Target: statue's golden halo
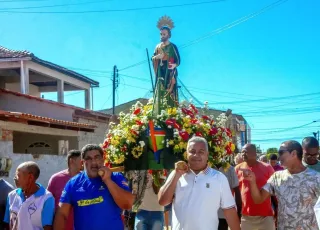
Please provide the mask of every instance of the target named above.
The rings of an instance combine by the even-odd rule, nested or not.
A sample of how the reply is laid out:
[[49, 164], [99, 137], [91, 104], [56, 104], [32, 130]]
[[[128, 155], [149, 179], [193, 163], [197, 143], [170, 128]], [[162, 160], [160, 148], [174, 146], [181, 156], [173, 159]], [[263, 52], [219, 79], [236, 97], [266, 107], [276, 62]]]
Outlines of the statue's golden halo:
[[170, 17], [165, 15], [166, 16], [163, 16], [159, 19], [157, 24], [157, 28], [160, 29], [164, 27], [166, 27], [170, 29], [170, 30], [174, 28], [174, 23]]

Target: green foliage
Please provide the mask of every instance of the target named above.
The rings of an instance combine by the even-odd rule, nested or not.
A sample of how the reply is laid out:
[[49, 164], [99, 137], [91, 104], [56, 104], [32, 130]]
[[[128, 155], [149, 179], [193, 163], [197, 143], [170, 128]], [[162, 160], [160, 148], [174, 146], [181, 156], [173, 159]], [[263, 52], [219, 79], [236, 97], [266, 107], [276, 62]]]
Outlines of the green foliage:
[[275, 147], [271, 148], [268, 148], [267, 150], [267, 154], [266, 155], [269, 160], [271, 158], [269, 157], [273, 154], [279, 155], [278, 154], [278, 149]]

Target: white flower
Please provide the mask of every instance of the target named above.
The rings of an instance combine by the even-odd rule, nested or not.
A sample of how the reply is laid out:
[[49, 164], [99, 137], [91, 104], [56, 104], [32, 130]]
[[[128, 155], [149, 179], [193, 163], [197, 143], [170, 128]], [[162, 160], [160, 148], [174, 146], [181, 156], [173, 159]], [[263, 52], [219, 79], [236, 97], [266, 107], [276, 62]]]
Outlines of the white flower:
[[132, 128], [134, 131], [139, 131], [139, 125], [133, 125]]
[[173, 127], [170, 125], [168, 125], [168, 128], [171, 129]]
[[143, 148], [145, 146], [145, 142], [143, 141], [139, 141], [140, 146]]
[[130, 140], [126, 140], [126, 143], [129, 144], [130, 144]]

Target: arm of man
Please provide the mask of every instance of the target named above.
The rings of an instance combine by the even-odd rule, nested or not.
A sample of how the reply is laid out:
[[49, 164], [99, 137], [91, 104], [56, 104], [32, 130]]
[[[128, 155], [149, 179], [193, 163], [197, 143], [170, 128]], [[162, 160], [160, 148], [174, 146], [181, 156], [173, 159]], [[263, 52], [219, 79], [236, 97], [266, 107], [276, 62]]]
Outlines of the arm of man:
[[237, 209], [238, 217], [241, 218], [242, 206], [242, 201], [241, 194], [239, 186], [239, 181], [238, 176], [236, 172], [234, 167], [230, 166], [229, 171], [230, 169], [230, 185], [233, 190], [236, 203]]
[[[271, 194], [270, 191], [270, 185], [272, 185], [268, 182], [272, 181], [272, 175], [269, 179], [267, 183], [264, 187], [264, 188], [260, 190], [257, 185], [256, 180], [255, 174], [250, 170], [248, 169], [239, 169], [239, 171], [242, 171], [244, 179], [248, 181], [249, 181], [250, 186], [250, 190], [252, 198], [255, 204], [260, 204], [264, 202], [268, 197], [269, 199]], [[268, 189], [265, 188], [265, 186], [268, 186]]]
[[52, 230], [53, 225], [53, 221], [55, 208], [55, 202], [53, 196], [50, 196], [45, 202], [42, 211], [41, 215], [42, 225], [44, 229], [45, 230]]
[[185, 169], [184, 171], [175, 169], [175, 170], [172, 171], [164, 185], [160, 188], [158, 195], [158, 200], [160, 205], [163, 206], [170, 205], [168, 204], [172, 203], [176, 188], [178, 182], [180, 178], [186, 171]]
[[67, 221], [71, 208], [72, 205], [71, 204], [72, 201], [71, 196], [71, 191], [72, 185], [70, 180], [66, 185], [61, 195], [60, 201], [58, 209], [56, 212], [54, 220], [54, 230], [65, 230], [65, 228]]
[[223, 209], [224, 215], [228, 224], [229, 228], [232, 230], [240, 230], [240, 225], [239, 218], [237, 212], [235, 208], [231, 208], [229, 209]]
[[235, 202], [231, 192], [229, 183], [225, 175], [221, 174], [220, 179], [220, 207], [223, 209], [224, 215], [228, 224], [231, 230], [240, 230], [240, 224], [236, 209], [235, 208]]
[[111, 173], [110, 169], [103, 167], [104, 173], [104, 175], [102, 179], [104, 183], [105, 183], [115, 202], [121, 209], [127, 210], [131, 209], [134, 201], [135, 197], [131, 192], [131, 191], [128, 185], [127, 179], [120, 173]]

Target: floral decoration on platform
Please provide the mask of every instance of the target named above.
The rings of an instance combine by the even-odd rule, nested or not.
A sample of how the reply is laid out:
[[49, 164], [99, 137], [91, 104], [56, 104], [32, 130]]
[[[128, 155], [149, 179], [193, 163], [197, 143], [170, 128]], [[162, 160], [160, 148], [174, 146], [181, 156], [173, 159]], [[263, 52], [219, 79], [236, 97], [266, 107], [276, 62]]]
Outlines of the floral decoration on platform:
[[186, 150], [188, 141], [193, 135], [203, 137], [208, 141], [209, 147], [209, 164], [212, 165], [218, 163], [225, 162], [226, 158], [233, 153], [235, 146], [232, 142], [232, 133], [226, 126], [227, 118], [224, 113], [215, 118], [211, 115], [208, 115], [208, 103], [206, 102], [203, 108], [199, 110], [191, 103], [183, 102], [177, 107], [170, 107], [163, 103], [160, 115], [153, 115], [153, 101], [151, 98], [146, 105], [138, 102], [132, 107], [129, 113], [119, 113], [119, 124], [111, 124], [106, 138], [102, 146], [104, 150], [106, 164], [122, 164], [130, 154], [136, 159], [140, 158], [148, 144], [144, 142], [142, 137], [146, 136], [151, 122], [157, 127], [174, 132], [172, 138], [163, 140], [163, 144], [168, 148], [172, 148], [174, 154], [181, 154], [186, 160]]

